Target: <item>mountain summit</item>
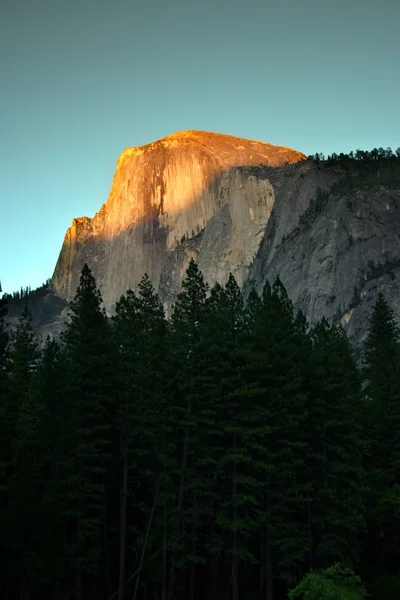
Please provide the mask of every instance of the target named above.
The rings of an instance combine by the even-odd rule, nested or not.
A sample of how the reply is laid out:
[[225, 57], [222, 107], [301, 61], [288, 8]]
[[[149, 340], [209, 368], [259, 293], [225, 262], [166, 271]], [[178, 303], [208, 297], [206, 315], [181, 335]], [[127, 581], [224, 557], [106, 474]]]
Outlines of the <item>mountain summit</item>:
[[301, 309], [311, 324], [324, 317], [345, 327], [350, 338], [357, 343], [362, 340], [377, 293], [382, 291], [400, 319], [400, 160], [382, 150], [335, 156], [325, 162], [319, 155], [312, 161], [296, 150], [221, 134], [183, 130], [146, 146], [126, 149], [119, 158], [109, 197], [98, 213], [92, 219], [85, 217], [75, 219], [66, 234], [52, 280], [52, 288], [58, 299], [71, 300], [75, 293], [83, 265], [88, 263], [101, 290], [106, 310], [111, 315], [120, 296], [130, 288], [135, 290], [144, 273], [148, 274], [167, 311], [176, 298], [191, 258], [195, 259], [207, 282], [225, 284], [231, 271], [246, 295], [253, 286], [260, 293], [265, 282], [280, 277], [296, 309]]
[[[222, 134], [191, 130], [175, 133], [148, 145], [125, 149], [118, 159], [116, 171], [107, 201], [93, 218], [83, 217], [74, 219], [66, 234], [52, 280], [54, 291], [68, 301], [74, 296], [79, 279], [80, 272], [85, 262], [89, 264], [101, 288], [106, 308], [111, 312], [115, 303], [128, 288], [135, 288], [144, 273], [148, 273], [155, 287], [159, 290], [161, 280], [170, 278], [171, 270], [176, 271], [173, 288], [177, 285], [191, 257], [213, 263], [205, 274], [210, 281], [224, 281], [231, 270], [242, 284], [261, 239], [274, 203], [274, 190], [266, 177], [254, 177], [245, 169], [252, 167], [276, 167], [299, 162], [306, 158], [302, 153], [288, 148]], [[197, 242], [182, 258], [182, 245], [196, 238]], [[224, 223], [216, 238], [216, 223], [221, 221], [222, 214]], [[203, 239], [203, 250], [199, 246], [199, 238]]]

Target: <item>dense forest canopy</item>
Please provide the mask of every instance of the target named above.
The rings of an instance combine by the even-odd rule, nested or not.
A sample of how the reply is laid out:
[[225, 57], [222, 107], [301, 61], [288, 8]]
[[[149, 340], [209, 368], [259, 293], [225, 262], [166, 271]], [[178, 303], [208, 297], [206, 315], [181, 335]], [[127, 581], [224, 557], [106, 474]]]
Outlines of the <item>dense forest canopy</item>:
[[7, 297], [0, 306], [0, 549], [0, 594], [9, 600], [49, 599], [152, 600], [253, 599], [262, 600], [330, 598], [340, 600], [365, 598], [365, 590], [378, 600], [399, 597], [400, 519], [400, 343], [398, 326], [382, 294], [378, 294], [360, 369], [344, 331], [324, 320], [310, 328], [301, 312], [296, 314], [280, 279], [266, 284], [260, 297], [253, 289], [246, 302], [233, 276], [209, 290], [195, 262], [191, 262], [169, 320], [146, 274], [135, 294], [131, 289], [119, 300], [111, 322], [103, 310], [101, 296], [89, 267], [85, 264], [64, 336], [58, 341], [48, 339], [42, 352], [35, 343], [30, 312], [25, 308], [15, 332], [11, 337], [4, 322]]
[[308, 160], [326, 161], [331, 163], [341, 161], [361, 161], [365, 162], [389, 160], [393, 162], [400, 159], [400, 146], [394, 153], [390, 147], [385, 149], [381, 147], [379, 148], [375, 148], [370, 151], [365, 151], [358, 149], [349, 153], [333, 153], [325, 158], [324, 154], [320, 153], [312, 154], [307, 157]]

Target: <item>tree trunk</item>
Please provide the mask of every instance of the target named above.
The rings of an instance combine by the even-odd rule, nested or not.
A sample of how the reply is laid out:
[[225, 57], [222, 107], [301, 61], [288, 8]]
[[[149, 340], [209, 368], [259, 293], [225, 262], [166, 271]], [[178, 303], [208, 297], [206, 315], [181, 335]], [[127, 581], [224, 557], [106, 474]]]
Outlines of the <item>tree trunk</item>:
[[267, 528], [266, 530], [266, 571], [267, 593], [267, 600], [273, 600], [273, 581], [272, 560], [272, 552], [269, 534]]
[[[237, 488], [237, 483], [236, 479], [237, 471], [237, 463], [234, 458], [233, 468], [232, 485], [232, 494], [233, 510], [232, 514], [233, 524], [233, 533], [232, 556], [232, 561], [231, 565], [232, 569], [231, 581], [232, 589], [232, 600], [239, 600], [238, 573], [238, 533], [236, 528], [238, 519]], [[236, 434], [234, 437], [234, 453], [236, 450]]]
[[82, 579], [82, 572], [79, 566], [76, 570], [75, 575], [75, 600], [83, 600]]
[[[195, 592], [196, 563], [192, 562], [190, 569], [189, 582], [189, 600], [194, 600]], [[196, 538], [196, 517], [194, 517], [192, 524], [192, 538], [191, 549], [193, 557], [195, 557], [197, 549]], [[197, 512], [198, 505], [196, 500], [196, 496], [194, 496], [193, 501], [193, 506], [196, 512]]]
[[[196, 563], [192, 562], [190, 570], [189, 587], [189, 600], [194, 600], [195, 594], [195, 583], [196, 567]], [[196, 544], [194, 541], [192, 548], [193, 555], [195, 555], [196, 549]]]
[[167, 600], [167, 566], [168, 568], [167, 561], [167, 505], [167, 501], [164, 497], [164, 504], [163, 533], [163, 572], [162, 595], [162, 600]]
[[23, 574], [20, 580], [20, 600], [30, 600], [31, 596], [31, 592], [28, 580], [26, 576], [24, 575]]
[[65, 585], [62, 586], [62, 590], [59, 596], [56, 597], [57, 600], [67, 600], [71, 600], [73, 593], [72, 595], [73, 584], [71, 574], [69, 574], [66, 581], [65, 580]]
[[119, 572], [119, 577], [118, 600], [124, 600], [125, 580], [126, 554], [126, 533], [127, 511], [128, 476], [128, 453], [127, 444], [125, 440], [124, 444], [123, 455], [123, 475], [122, 488], [120, 496], [120, 542], [119, 553], [120, 557]]
[[[184, 441], [182, 453], [181, 467], [177, 506], [178, 514], [178, 518], [180, 520], [184, 504], [185, 484], [185, 479], [188, 453], [189, 433], [189, 424], [186, 423], [184, 435]], [[174, 549], [171, 554], [171, 560], [168, 595], [168, 600], [173, 600], [175, 583], [175, 572], [176, 552]], [[191, 415], [192, 406], [190, 401], [188, 401], [187, 413], [187, 417]], [[182, 530], [179, 531], [180, 535], [182, 535]], [[180, 524], [179, 527], [181, 530]]]
[[312, 526], [311, 521], [312, 517], [311, 514], [311, 507], [310, 503], [307, 503], [307, 515], [308, 535], [309, 539], [308, 558], [308, 570], [312, 570], [314, 568], [313, 551], [313, 545]]
[[157, 499], [160, 480], [161, 479], [159, 476], [157, 483], [152, 507], [147, 527], [145, 537], [141, 554], [139, 567], [138, 574], [136, 580], [134, 593], [133, 600], [137, 599], [138, 590], [140, 579], [140, 574], [143, 564], [143, 562], [147, 546], [150, 531], [155, 509]]
[[266, 537], [265, 526], [261, 524], [260, 531], [260, 560], [259, 583], [259, 600], [264, 600], [266, 592], [266, 578], [267, 580], [266, 573]]
[[108, 529], [107, 506], [106, 499], [104, 499], [104, 536], [105, 558], [106, 577], [107, 585], [107, 596], [110, 597], [112, 593], [111, 584], [110, 558], [109, 557], [109, 544]]
[[212, 565], [212, 579], [214, 587], [213, 596], [214, 600], [216, 600], [219, 596], [219, 563], [218, 558], [217, 556], [213, 556]]
[[[207, 588], [206, 586], [208, 600], [217, 600], [218, 596], [217, 590], [218, 584], [218, 559], [216, 555], [212, 553], [208, 562], [207, 571]], [[212, 539], [215, 532], [215, 526], [216, 516], [214, 511], [212, 515], [209, 516], [208, 521], [209, 521], [207, 531], [208, 529], [209, 538]]]

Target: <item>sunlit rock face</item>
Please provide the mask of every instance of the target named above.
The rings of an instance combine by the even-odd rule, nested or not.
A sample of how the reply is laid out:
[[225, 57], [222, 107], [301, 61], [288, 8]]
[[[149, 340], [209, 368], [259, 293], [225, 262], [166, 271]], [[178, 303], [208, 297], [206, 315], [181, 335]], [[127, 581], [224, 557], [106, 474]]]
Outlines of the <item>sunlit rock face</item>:
[[[225, 284], [231, 271], [247, 296], [253, 286], [260, 293], [266, 281], [272, 283], [278, 274], [296, 308], [302, 310], [311, 325], [323, 316], [333, 323], [342, 323], [352, 342], [359, 345], [365, 337], [371, 312], [378, 293], [382, 291], [400, 320], [400, 190], [394, 182], [392, 187], [381, 185], [378, 178], [373, 187], [358, 179], [360, 187], [333, 186], [349, 175], [340, 165], [329, 166], [305, 160], [301, 153], [289, 149], [218, 134], [189, 131], [175, 134], [145, 147], [127, 149], [119, 158], [109, 198], [94, 218], [75, 219], [67, 232], [52, 280], [53, 291], [67, 301], [74, 296], [83, 264], [87, 262], [95, 276], [109, 314], [113, 313], [116, 302], [129, 287], [135, 289], [146, 271], [168, 312], [175, 300], [191, 258], [196, 260], [207, 282]], [[299, 226], [316, 197], [318, 188], [327, 192], [327, 200], [304, 226]], [[60, 319], [45, 331], [59, 331], [62, 325]]]
[[242, 286], [255, 257], [275, 203], [276, 191], [269, 178], [275, 167], [301, 162], [306, 157], [299, 152], [287, 148], [225, 135], [198, 131], [183, 131], [146, 146], [126, 149], [119, 158], [109, 197], [98, 213], [91, 219], [84, 217], [75, 219], [67, 232], [52, 280], [54, 292], [69, 301], [75, 294], [81, 270], [86, 261], [89, 265], [101, 290], [106, 309], [111, 314], [119, 297], [130, 288], [135, 289], [144, 273], [148, 274], [167, 307], [174, 300], [191, 257], [196, 259], [207, 281], [225, 283], [231, 271]]

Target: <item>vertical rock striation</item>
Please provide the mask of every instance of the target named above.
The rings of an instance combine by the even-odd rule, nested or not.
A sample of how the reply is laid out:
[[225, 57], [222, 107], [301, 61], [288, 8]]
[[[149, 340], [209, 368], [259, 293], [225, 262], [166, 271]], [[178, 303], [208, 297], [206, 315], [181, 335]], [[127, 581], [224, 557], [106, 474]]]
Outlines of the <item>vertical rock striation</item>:
[[[293, 150], [229, 136], [198, 131], [185, 131], [167, 137], [147, 146], [127, 149], [120, 155], [108, 200], [94, 217], [75, 219], [67, 232], [52, 280], [53, 290], [66, 301], [74, 296], [84, 262], [88, 262], [101, 289], [106, 309], [112, 314], [116, 301], [129, 288], [135, 288], [146, 271], [168, 311], [175, 300], [190, 259], [195, 258], [208, 284], [225, 283], [231, 271], [246, 295], [253, 286], [260, 292], [266, 280], [272, 281], [279, 275], [297, 309], [302, 309], [311, 324], [323, 316], [345, 326], [353, 343], [362, 341], [377, 292], [382, 290], [400, 318], [400, 190], [392, 177], [392, 187], [381, 185], [378, 179], [367, 184], [357, 176], [357, 166], [351, 167], [360, 186], [345, 184], [350, 173], [337, 164], [326, 165], [304, 160], [305, 156]], [[310, 205], [324, 192], [322, 203], [310, 213]]]
[[231, 270], [241, 284], [256, 253], [274, 204], [275, 192], [264, 173], [259, 177], [244, 168], [261, 165], [272, 167], [302, 161], [305, 155], [291, 149], [229, 136], [199, 131], [183, 131], [146, 146], [126, 149], [119, 158], [109, 197], [98, 213], [91, 219], [86, 217], [75, 219], [67, 232], [52, 280], [53, 290], [64, 299], [69, 300], [74, 296], [83, 264], [88, 262], [101, 289], [106, 309], [111, 312], [120, 295], [130, 288], [135, 288], [145, 271], [166, 301], [173, 298], [191, 256], [195, 256], [208, 282], [225, 281]]

